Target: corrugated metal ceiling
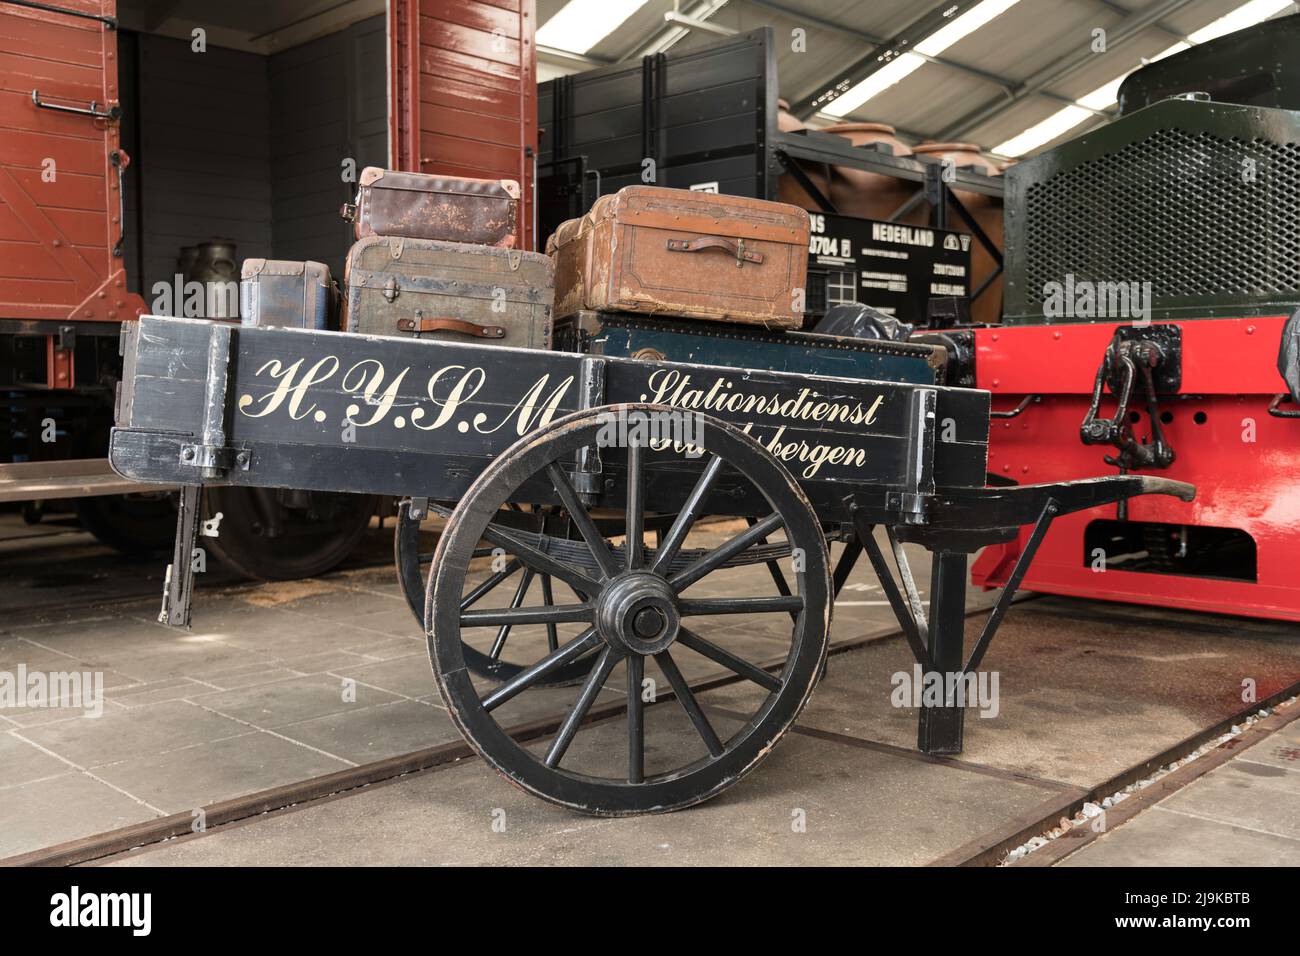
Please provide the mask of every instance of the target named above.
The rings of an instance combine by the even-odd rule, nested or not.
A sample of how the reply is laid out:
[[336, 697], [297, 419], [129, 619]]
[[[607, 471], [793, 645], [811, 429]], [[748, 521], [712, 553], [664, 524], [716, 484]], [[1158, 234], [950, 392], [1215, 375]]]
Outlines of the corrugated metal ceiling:
[[[885, 122], [897, 127], [911, 139], [961, 139], [990, 149], [1056, 112], [1069, 102], [1120, 76], [1195, 31], [1241, 6], [1245, 0], [1020, 0], [1006, 12], [943, 51], [939, 58], [957, 65], [929, 62], [846, 116], [845, 120]], [[777, 41], [780, 94], [792, 102], [826, 88], [842, 67], [871, 51], [873, 40], [891, 38], [928, 11], [945, 6], [930, 0], [682, 0], [651, 0], [588, 53], [594, 62], [612, 62], [644, 54], [648, 45], [675, 29], [663, 16], [674, 9], [691, 16], [707, 10], [707, 22], [737, 32], [773, 26]], [[677, 47], [700, 46], [718, 39], [703, 31], [684, 31]], [[566, 0], [538, 0], [538, 24], [544, 24]], [[551, 71], [576, 72], [589, 66], [542, 55]], [[807, 52], [791, 50], [791, 30], [806, 30]], [[1106, 30], [1106, 51], [1092, 52], [1093, 30]], [[1094, 123], [1085, 123], [1059, 138], [1074, 137]], [[809, 121], [814, 125], [835, 120], [818, 116]]]

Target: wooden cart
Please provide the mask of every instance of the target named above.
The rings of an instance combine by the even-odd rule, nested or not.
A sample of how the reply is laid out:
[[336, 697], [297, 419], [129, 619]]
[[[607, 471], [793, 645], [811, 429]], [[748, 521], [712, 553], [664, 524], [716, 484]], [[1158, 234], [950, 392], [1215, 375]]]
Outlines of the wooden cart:
[[[203, 485], [258, 486], [400, 496], [407, 510], [439, 509], [446, 517], [427, 581], [423, 616], [435, 681], [455, 724], [486, 761], [531, 794], [586, 813], [617, 815], [674, 810], [703, 801], [734, 783], [758, 763], [798, 716], [824, 667], [833, 600], [853, 557], [865, 551], [923, 671], [959, 678], [977, 669], [1043, 534], [1055, 516], [1149, 492], [1192, 498], [1191, 485], [1132, 474], [1051, 485], [989, 487], [985, 482], [990, 395], [971, 389], [301, 330], [269, 329], [147, 316], [124, 332], [125, 374], [111, 446], [112, 466], [125, 478], [186, 486], [163, 620], [187, 625], [198, 490]], [[963, 645], [967, 555], [987, 544], [1012, 540], [1024, 524], [1035, 527], [1028, 546], [970, 652]], [[502, 728], [529, 694], [568, 694], [569, 712], [543, 746], [516, 743]], [[928, 753], [958, 753], [962, 745], [963, 708], [953, 695], [921, 707], [918, 746]], [[681, 670], [694, 654], [723, 667], [747, 692], [706, 713]], [[512, 565], [547, 584], [540, 604], [525, 603], [526, 585], [505, 608], [483, 609], [484, 588]], [[759, 622], [784, 645], [777, 662], [750, 661], [727, 647], [736, 619]], [[621, 664], [626, 688], [624, 722], [584, 720]], [[933, 554], [929, 610], [924, 609], [901, 546], [911, 541]], [[738, 593], [726, 572], [740, 564], [766, 564], [772, 573], [768, 593]], [[707, 516], [732, 516], [748, 523], [704, 548], [687, 539]], [[543, 635], [508, 660], [502, 630], [531, 628]], [[897, 580], [873, 532], [883, 526], [897, 567]], [[827, 541], [845, 541], [845, 557], [832, 573]], [[475, 558], [505, 562], [476, 584]], [[648, 694], [650, 667], [670, 686]], [[655, 547], [645, 544], [647, 521], [661, 529]], [[593, 744], [578, 754], [572, 745], [586, 735]]]

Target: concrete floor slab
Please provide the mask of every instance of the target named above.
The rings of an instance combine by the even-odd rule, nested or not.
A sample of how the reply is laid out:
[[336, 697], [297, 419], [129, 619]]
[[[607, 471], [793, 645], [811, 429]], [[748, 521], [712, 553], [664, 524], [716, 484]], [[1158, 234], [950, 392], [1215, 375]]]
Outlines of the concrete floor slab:
[[166, 702], [133, 709], [106, 710], [99, 718], [86, 717], [24, 729], [21, 735], [81, 767], [91, 768], [132, 758], [174, 750], [192, 745], [242, 734], [247, 729], [238, 722], [186, 702]]
[[1300, 842], [1212, 820], [1174, 812], [1157, 805], [1111, 833], [1103, 835], [1087, 847], [1067, 857], [1057, 865], [1071, 867], [1202, 867], [1206, 866], [1239, 867], [1300, 866]]
[[73, 770], [60, 775], [0, 790], [0, 855], [7, 856], [40, 848], [55, 843], [77, 839], [153, 817], [158, 811], [88, 775]]
[[277, 727], [278, 734], [356, 764], [361, 764], [460, 739], [459, 734], [444, 709], [427, 702], [399, 700], [395, 702], [348, 710]]
[[1214, 820], [1241, 828], [1287, 838], [1300, 844], [1300, 770], [1279, 768], [1242, 759], [1230, 761], [1162, 802], [1160, 806], [1169, 811]]
[[398, 700], [400, 696], [371, 686], [357, 677], [355, 686], [345, 686], [344, 678], [327, 675], [313, 675], [304, 677], [293, 676], [288, 679], [240, 689], [191, 695], [191, 699], [209, 710], [263, 728], [276, 728], [302, 721]]
[[165, 813], [191, 811], [208, 804], [346, 768], [348, 763], [266, 732], [252, 731], [236, 737], [191, 746], [182, 750], [144, 756], [97, 768], [96, 776], [144, 800]]
[[[68, 764], [44, 751], [32, 743], [16, 735], [0, 734], [0, 765], [4, 768], [0, 791], [68, 772]], [[4, 796], [0, 792], [0, 802], [4, 801]]]
[[1244, 752], [1239, 759], [1283, 769], [1300, 771], [1300, 721], [1293, 721], [1261, 743]]

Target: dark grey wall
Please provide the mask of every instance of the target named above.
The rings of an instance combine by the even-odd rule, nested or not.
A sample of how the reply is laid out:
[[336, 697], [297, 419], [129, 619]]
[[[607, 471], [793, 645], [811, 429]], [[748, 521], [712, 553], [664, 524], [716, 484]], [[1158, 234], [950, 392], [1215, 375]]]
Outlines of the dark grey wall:
[[240, 258], [314, 259], [328, 264], [340, 280], [352, 229], [338, 217], [339, 206], [353, 196], [356, 184], [342, 181], [344, 158], [354, 158], [357, 169], [387, 163], [387, 74], [384, 18], [379, 15], [317, 40], [268, 57], [213, 47], [195, 54], [187, 42], [140, 33], [123, 46], [123, 97], [129, 113], [123, 124], [124, 143], [134, 159], [127, 180], [128, 217], [127, 268], [149, 303], [154, 282], [172, 280], [179, 247], [216, 238], [234, 239]]
[[172, 281], [179, 247], [216, 238], [235, 240], [241, 258], [272, 255], [271, 152], [269, 137], [269, 81], [265, 57], [213, 47], [196, 54], [186, 42], [152, 35], [138, 36], [138, 131], [136, 181], [140, 186], [139, 209], [142, 222], [142, 291], [148, 303], [154, 281]]
[[382, 16], [357, 23], [342, 31], [269, 57], [271, 101], [270, 130], [274, 257], [292, 260], [312, 259], [326, 263], [341, 281], [346, 252], [352, 240], [351, 226], [339, 219], [338, 208], [353, 197], [356, 187], [343, 179], [345, 159], [354, 160], [356, 174], [367, 165], [387, 165], [387, 104], [385, 24]]

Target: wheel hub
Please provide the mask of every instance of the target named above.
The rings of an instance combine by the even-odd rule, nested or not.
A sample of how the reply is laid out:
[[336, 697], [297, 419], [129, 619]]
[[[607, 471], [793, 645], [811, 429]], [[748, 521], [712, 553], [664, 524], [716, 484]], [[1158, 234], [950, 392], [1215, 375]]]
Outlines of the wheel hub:
[[607, 643], [623, 652], [649, 656], [663, 651], [675, 641], [680, 627], [680, 618], [674, 592], [663, 577], [647, 571], [633, 571], [617, 576], [608, 583], [597, 598], [594, 620], [598, 632]]

